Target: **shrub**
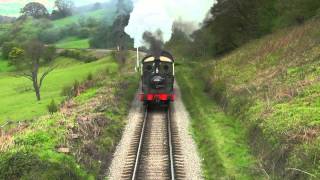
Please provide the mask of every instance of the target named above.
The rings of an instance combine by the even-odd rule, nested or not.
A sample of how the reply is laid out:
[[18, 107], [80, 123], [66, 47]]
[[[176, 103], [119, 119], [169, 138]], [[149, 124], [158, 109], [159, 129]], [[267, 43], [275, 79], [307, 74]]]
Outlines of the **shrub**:
[[7, 42], [3, 44], [2, 49], [2, 55], [4, 59], [8, 59], [9, 57], [10, 52], [11, 52], [14, 47], [18, 47], [19, 46], [15, 43], [11, 42]]
[[61, 32], [54, 29], [49, 29], [51, 30], [45, 30], [39, 33], [39, 40], [40, 40], [45, 43], [52, 44], [50, 43], [54, 43], [60, 40], [61, 38], [62, 40], [62, 35], [59, 33]]
[[94, 56], [88, 54], [84, 51], [78, 50], [64, 50], [60, 55], [67, 57], [76, 59], [86, 63], [89, 63], [97, 60], [98, 59]]
[[88, 28], [81, 28], [78, 35], [79, 38], [88, 38], [90, 35], [90, 29]]
[[44, 59], [47, 63], [52, 61], [54, 59], [56, 55], [56, 47], [54, 46], [47, 46], [44, 51], [43, 57]]
[[92, 73], [89, 73], [87, 77], [88, 82], [89, 81], [92, 81], [93, 79], [93, 77]]
[[72, 36], [78, 36], [79, 34], [79, 29], [81, 28], [78, 24], [74, 23], [74, 24], [67, 25], [66, 27], [61, 30], [61, 34], [63, 37]]
[[51, 161], [41, 158], [36, 154], [30, 150], [22, 152], [22, 151], [17, 152], [13, 152], [0, 154], [0, 179], [85, 179], [86, 174], [77, 168], [75, 163], [71, 159], [67, 157], [58, 161]]
[[51, 115], [57, 112], [58, 111], [58, 107], [53, 99], [52, 99], [51, 103], [47, 106], [48, 111]]
[[73, 85], [73, 94], [74, 96], [78, 96], [80, 94], [79, 90], [80, 92], [80, 85], [79, 81], [76, 80]]
[[61, 95], [62, 96], [64, 96], [68, 98], [72, 98], [73, 96], [73, 90], [71, 89], [74, 89], [70, 86], [65, 86], [62, 88]]

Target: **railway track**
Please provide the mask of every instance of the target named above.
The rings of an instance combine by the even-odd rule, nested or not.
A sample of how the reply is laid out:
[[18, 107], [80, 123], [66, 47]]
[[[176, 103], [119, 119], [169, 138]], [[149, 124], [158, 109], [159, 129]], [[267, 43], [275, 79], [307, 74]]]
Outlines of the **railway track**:
[[121, 179], [129, 179], [133, 180], [140, 179], [184, 179], [183, 164], [181, 160], [179, 160], [179, 146], [177, 140], [175, 131], [172, 126], [173, 124], [171, 120], [171, 107], [152, 109], [154, 108], [146, 107], [144, 117], [136, 131], [135, 136], [131, 145], [129, 155], [126, 162], [125, 170]]

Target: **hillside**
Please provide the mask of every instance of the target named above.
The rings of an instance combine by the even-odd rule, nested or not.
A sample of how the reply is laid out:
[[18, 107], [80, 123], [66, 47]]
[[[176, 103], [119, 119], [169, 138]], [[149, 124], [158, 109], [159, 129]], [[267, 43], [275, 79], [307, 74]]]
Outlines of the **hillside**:
[[[315, 18], [300, 26], [295, 26], [281, 30], [257, 40], [252, 41], [246, 44], [221, 58], [208, 60], [186, 60], [180, 68], [180, 76], [191, 72], [195, 75], [190, 79], [179, 77], [179, 81], [185, 88], [186, 102], [193, 111], [198, 111], [209, 105], [193, 93], [204, 94], [219, 105], [223, 110], [235, 118], [231, 120], [235, 125], [229, 126], [239, 132], [244, 128], [246, 134], [237, 133], [235, 139], [246, 139], [248, 149], [255, 157], [257, 166], [262, 175], [275, 179], [309, 179], [320, 177], [320, 159], [318, 155], [320, 151], [320, 73], [320, 49], [319, 38], [320, 18]], [[205, 164], [210, 162], [209, 157], [224, 151], [217, 151], [204, 146], [202, 150]], [[222, 130], [218, 128], [209, 130], [209, 126], [194, 126], [194, 131], [200, 133], [204, 131], [213, 133]], [[195, 89], [191, 84], [198, 81], [199, 89]], [[219, 141], [212, 140], [213, 146], [219, 146]], [[214, 170], [209, 166], [205, 166], [207, 171]], [[232, 172], [220, 176], [233, 176]], [[195, 113], [194, 120], [198, 119], [199, 115]], [[195, 107], [195, 102], [201, 103]], [[223, 155], [216, 158], [223, 159]], [[235, 126], [240, 123], [240, 128]], [[223, 164], [228, 162], [222, 160]]]
[[52, 22], [55, 29], [56, 28], [60, 28], [65, 26], [70, 25], [74, 23], [79, 23], [80, 20], [91, 18], [95, 19], [99, 21], [103, 21], [107, 23], [108, 24], [112, 24], [112, 22], [113, 22], [116, 10], [114, 7], [109, 7], [105, 9], [100, 9], [98, 10], [81, 13], [78, 13], [72, 16], [57, 20], [56, 20]]
[[7, 42], [14, 42], [19, 43], [27, 41], [29, 39], [39, 38], [42, 41], [47, 44], [56, 44], [60, 48], [89, 48], [89, 38], [97, 31], [96, 29], [102, 24], [106, 26], [111, 26], [116, 17], [115, 16], [116, 9], [113, 6], [112, 6], [107, 6], [107, 8], [75, 14], [71, 16], [61, 19], [52, 21], [48, 19], [36, 19], [29, 17], [24, 20], [15, 21], [14, 23], [0, 24], [0, 44]]
[[92, 63], [87, 64], [77, 61], [73, 59], [65, 58], [61, 57], [56, 60], [59, 67], [50, 75], [46, 81], [42, 90], [44, 98], [44, 100], [40, 103], [35, 100], [32, 85], [29, 80], [23, 77], [15, 77], [11, 74], [0, 74], [0, 85], [2, 89], [0, 96], [1, 101], [0, 102], [3, 106], [0, 110], [0, 124], [2, 124], [8, 120], [15, 121], [23, 119], [25, 120], [34, 118], [47, 113], [47, 109], [46, 107], [50, 102], [53, 99], [58, 102], [59, 102], [64, 98], [61, 94], [62, 89], [67, 86], [71, 86], [76, 80], [81, 81], [87, 77], [89, 73], [94, 74], [109, 65], [106, 60], [102, 60]]
[[12, 17], [4, 16], [0, 15], [0, 24], [6, 23], [10, 23], [14, 21], [16, 18]]
[[80, 49], [85, 49], [90, 47], [89, 43], [89, 39], [83, 39], [75, 37], [67, 37], [69, 38], [65, 38], [57, 42], [55, 45], [57, 48], [61, 48], [66, 49], [70, 48], [73, 49], [71, 48]]
[[[61, 179], [96, 179], [104, 177], [106, 168], [117, 143], [120, 139], [130, 104], [138, 85], [138, 79], [133, 74], [133, 65], [130, 61], [120, 66], [116, 60], [109, 54], [98, 60], [90, 63], [85, 63], [80, 60], [63, 57], [56, 58], [54, 63], [59, 67], [49, 74], [42, 89], [42, 101], [36, 101], [31, 81], [21, 77], [16, 77], [10, 72], [0, 72], [0, 85], [1, 89], [0, 98], [1, 107], [0, 112], [0, 179], [50, 179], [54, 177]], [[59, 112], [48, 113], [48, 104], [53, 104]], [[129, 53], [128, 59], [133, 59]], [[0, 60], [0, 67], [3, 65]]]

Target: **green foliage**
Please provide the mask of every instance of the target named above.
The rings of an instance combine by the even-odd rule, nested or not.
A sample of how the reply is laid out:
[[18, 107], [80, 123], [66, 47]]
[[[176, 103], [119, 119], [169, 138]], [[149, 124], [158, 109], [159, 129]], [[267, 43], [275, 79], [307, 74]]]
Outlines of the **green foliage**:
[[89, 19], [87, 20], [86, 21], [86, 26], [87, 26], [89, 22], [95, 22], [91, 20], [94, 19], [98, 21], [98, 22], [102, 22], [111, 25], [114, 20], [115, 12], [114, 8], [110, 7], [109, 9], [102, 9], [94, 11], [87, 12], [82, 14], [76, 14], [72, 16], [67, 17], [62, 19], [54, 20], [53, 23], [55, 28], [61, 28], [71, 24], [78, 23], [80, 20], [80, 25], [83, 26], [82, 21], [83, 23], [84, 19]]
[[19, 59], [23, 58], [24, 54], [25, 56], [25, 52], [24, 50], [20, 48], [15, 47], [13, 48], [12, 49], [9, 54], [9, 59], [12, 65], [16, 65], [15, 64], [14, 62]]
[[86, 49], [90, 47], [89, 43], [89, 39], [80, 39], [76, 37], [68, 37], [70, 38], [66, 38], [56, 43], [56, 45], [58, 48], [69, 49], [74, 49], [72, 48], [81, 49]]
[[52, 46], [46, 46], [44, 50], [43, 57], [43, 58], [46, 62], [47, 63], [52, 62], [53, 60], [56, 56], [56, 47], [51, 45]]
[[275, 28], [281, 28], [287, 26], [299, 24], [303, 23], [307, 20], [313, 17], [319, 13], [320, 7], [320, 1], [316, 0], [283, 0], [277, 3], [277, 9], [280, 13], [281, 12], [279, 17], [276, 21]]
[[[0, 74], [0, 85], [1, 89], [0, 96], [0, 102], [1, 106], [0, 111], [0, 125], [8, 119], [13, 120], [21, 120], [23, 119], [28, 120], [43, 115], [47, 113], [46, 105], [48, 105], [53, 98], [57, 102], [62, 101], [65, 97], [60, 95], [63, 87], [68, 86], [72, 86], [75, 80], [81, 81], [87, 77], [89, 73], [95, 74], [99, 71], [104, 70], [109, 67], [113, 69], [115, 65], [111, 58], [102, 59], [91, 63], [82, 63], [73, 59], [59, 57], [55, 62], [59, 66], [49, 75], [45, 81], [45, 83], [42, 87], [42, 96], [43, 100], [39, 103], [34, 100], [34, 92], [32, 91], [21, 92], [16, 90], [17, 88], [21, 89], [20, 86], [30, 86], [30, 81], [23, 77], [14, 77], [8, 74]], [[46, 69], [40, 69], [40, 72], [42, 72]]]
[[72, 15], [72, 10], [74, 7], [74, 2], [71, 0], [55, 0], [55, 7], [59, 10], [55, 12], [58, 13], [61, 18], [66, 17]]
[[97, 29], [92, 36], [92, 37], [89, 42], [90, 43], [90, 47], [97, 48], [113, 48], [118, 46], [122, 49], [126, 49], [132, 47], [133, 47], [133, 40], [129, 35], [125, 33], [124, 29], [128, 24], [130, 15], [119, 15], [115, 20], [111, 27], [107, 23], [102, 23]]
[[[319, 66], [318, 41], [317, 37], [319, 33], [320, 22], [317, 17], [299, 26], [284, 29], [273, 34], [247, 44], [218, 59], [187, 61], [196, 69], [200, 69], [192, 74], [202, 78], [198, 82], [205, 82], [204, 90], [228, 113], [234, 116], [245, 125], [253, 150], [271, 179], [307, 179], [311, 177], [307, 174], [288, 169], [292, 167], [308, 172], [315, 175], [319, 168], [319, 158], [314, 155], [319, 153], [319, 138], [319, 100], [318, 96], [320, 89], [318, 78], [320, 74]], [[186, 99], [192, 103], [195, 108], [197, 102]], [[195, 97], [195, 95], [187, 95], [187, 97]], [[190, 73], [186, 71], [183, 77]], [[201, 102], [201, 107], [207, 107]], [[190, 77], [191, 81], [195, 77]]]
[[52, 99], [51, 103], [47, 106], [48, 112], [51, 114], [56, 113], [58, 111], [58, 107], [54, 100]]
[[88, 82], [89, 81], [92, 81], [93, 79], [93, 74], [91, 73], [89, 73], [87, 77]]
[[55, 29], [46, 29], [42, 31], [39, 34], [39, 40], [43, 41], [42, 42], [50, 44], [50, 43], [54, 43], [58, 41], [62, 38], [61, 32], [59, 30]]
[[10, 66], [8, 61], [1, 58], [0, 59], [0, 73], [4, 72], [8, 72], [13, 70], [14, 68], [11, 66]]
[[56, 143], [62, 139], [66, 132], [63, 129], [54, 127], [56, 120], [47, 120], [45, 121], [35, 123], [32, 131], [15, 136], [15, 141], [16, 145], [9, 151], [0, 154], [0, 179], [34, 179], [38, 180], [45, 179], [88, 179], [87, 173], [82, 170], [72, 157], [56, 152], [55, 149]]
[[[192, 35], [193, 41], [189, 43], [192, 48], [184, 47], [184, 51], [188, 53], [188, 56], [195, 57], [216, 57], [227, 53], [249, 42], [250, 41], [261, 37], [276, 30], [293, 25], [302, 24], [307, 20], [314, 17], [319, 14], [320, 8], [320, 1], [316, 0], [264, 0], [258, 0], [254, 1], [248, 0], [229, 0], [227, 1], [218, 1], [211, 9], [212, 18], [206, 19], [202, 28]], [[180, 46], [184, 46], [185, 42], [176, 41], [179, 35], [174, 33], [171, 40], [171, 47]]]
[[194, 74], [199, 74], [199, 67], [191, 66], [186, 62], [177, 69], [177, 77], [182, 93], [183, 100], [191, 116], [192, 130], [194, 138], [197, 144], [202, 159], [203, 169], [205, 179], [262, 179], [262, 174], [256, 170], [256, 163], [254, 157], [253, 157], [246, 137], [246, 133], [244, 128], [237, 119], [231, 117], [225, 114], [222, 109], [215, 104], [204, 91], [206, 85], [204, 81], [199, 78], [199, 76], [194, 76]]
[[48, 11], [44, 5], [40, 3], [36, 2], [31, 2], [27, 4], [21, 9], [22, 16], [31, 16], [35, 18], [41, 18], [48, 17]]
[[12, 50], [14, 47], [18, 47], [19, 46], [15, 43], [11, 42], [7, 42], [3, 44], [2, 47], [2, 57], [5, 59], [9, 59], [9, 55]]
[[65, 50], [61, 53], [59, 54], [65, 57], [73, 58], [84, 62], [87, 63], [89, 63], [97, 60], [98, 59], [94, 56], [87, 53], [86, 51], [82, 50], [76, 50], [68, 49], [70, 50]]

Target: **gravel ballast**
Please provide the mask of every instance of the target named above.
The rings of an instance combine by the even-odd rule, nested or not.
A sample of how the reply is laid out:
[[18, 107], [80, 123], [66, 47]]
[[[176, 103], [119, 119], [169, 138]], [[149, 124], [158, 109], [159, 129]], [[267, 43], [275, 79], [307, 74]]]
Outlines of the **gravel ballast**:
[[201, 162], [197, 151], [197, 147], [192, 137], [191, 133], [189, 129], [190, 125], [190, 117], [182, 101], [181, 96], [180, 88], [179, 88], [178, 84], [175, 84], [175, 89], [176, 99], [174, 103], [173, 102], [173, 107], [172, 120], [175, 121], [176, 126], [179, 138], [179, 144], [180, 144], [183, 157], [183, 161], [184, 165], [185, 175], [187, 179], [203, 179], [202, 175], [201, 166]]
[[[184, 172], [186, 179], [202, 179], [201, 166], [201, 162], [197, 152], [197, 148], [189, 130], [190, 121], [190, 117], [182, 101], [179, 86], [175, 84], [176, 101], [172, 103], [173, 107], [172, 116], [172, 120], [176, 122], [174, 122], [177, 129], [179, 141], [179, 145], [181, 146], [181, 155], [183, 156], [178, 159], [183, 159]], [[130, 146], [132, 144], [135, 131], [138, 127], [139, 123], [141, 123], [143, 119], [143, 107], [142, 103], [138, 101], [137, 95], [133, 102], [132, 107], [129, 113], [127, 125], [124, 131], [123, 136], [114, 154], [114, 157], [107, 173], [108, 179], [115, 180], [122, 179], [123, 173], [125, 170], [126, 160], [129, 156]]]

